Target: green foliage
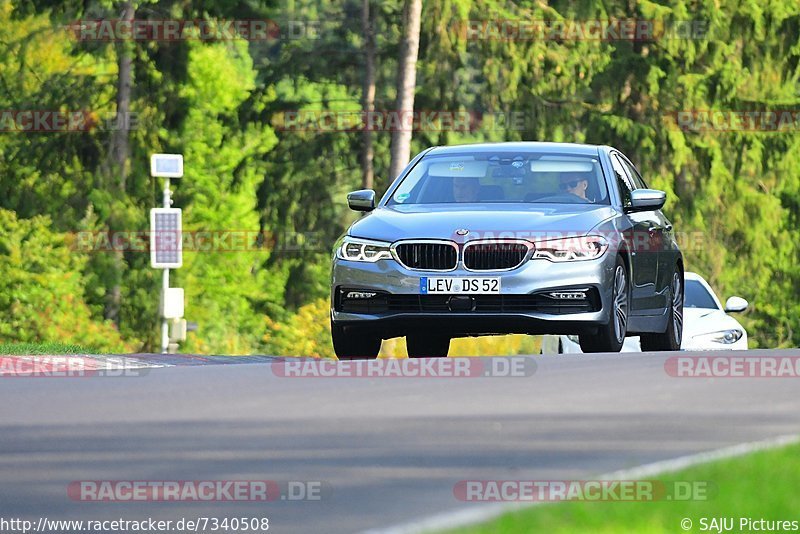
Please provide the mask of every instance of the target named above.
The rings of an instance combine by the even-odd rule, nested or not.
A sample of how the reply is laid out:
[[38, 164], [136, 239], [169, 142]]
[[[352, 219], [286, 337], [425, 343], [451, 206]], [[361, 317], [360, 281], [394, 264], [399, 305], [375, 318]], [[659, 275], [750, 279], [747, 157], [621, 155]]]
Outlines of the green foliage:
[[[273, 147], [276, 140], [270, 128], [256, 124], [237, 124], [236, 112], [254, 89], [256, 75], [244, 41], [234, 41], [212, 45], [194, 45], [190, 47], [187, 69], [187, 80], [182, 92], [188, 111], [183, 124], [179, 149], [185, 157], [185, 178], [179, 183], [180, 201], [184, 207], [184, 228], [188, 231], [232, 232], [238, 235], [255, 235], [259, 230], [259, 219], [256, 210], [256, 190], [263, 166], [252, 162]], [[192, 251], [186, 253], [184, 267], [176, 272], [176, 286], [186, 286], [187, 314], [202, 326], [186, 346], [187, 350], [233, 354], [250, 353], [256, 349], [262, 323], [254, 308], [255, 300], [267, 278], [276, 276], [260, 269], [264, 250], [236, 250], [236, 242], [230, 241], [229, 250]], [[241, 243], [243, 249], [252, 243]]]
[[318, 299], [308, 304], [303, 306], [285, 322], [276, 322], [267, 317], [264, 324], [264, 333], [262, 341], [267, 353], [291, 356], [305, 356], [329, 358], [334, 357], [330, 334], [329, 305], [327, 299]]
[[[356, 216], [345, 207], [344, 193], [360, 186], [361, 132], [282, 129], [284, 111], [360, 110], [363, 60], [359, 1], [298, 0], [288, 3], [136, 1], [138, 19], [272, 19], [281, 26], [281, 38], [264, 41], [227, 40], [141, 41], [123, 43], [83, 42], [69, 37], [63, 25], [81, 18], [117, 18], [118, 3], [108, 1], [93, 4], [0, 0], [0, 109], [84, 110], [105, 121], [116, 111], [118, 52], [129, 49], [133, 59], [132, 109], [137, 125], [130, 133], [130, 175], [123, 185], [112, 164], [109, 147], [113, 132], [101, 123], [85, 132], [0, 133], [0, 207], [15, 229], [3, 228], [7, 240], [23, 242], [19, 228], [33, 224], [53, 244], [43, 262], [51, 268], [64, 253], [68, 236], [79, 231], [146, 231], [149, 209], [161, 203], [161, 182], [148, 177], [149, 153], [184, 152], [187, 178], [173, 183], [175, 206], [183, 208], [186, 231], [259, 232], [266, 238], [244, 250], [185, 252], [183, 268], [172, 273], [172, 285], [186, 288], [188, 319], [200, 323], [182, 350], [231, 353], [264, 352], [329, 356], [327, 296], [331, 244]], [[683, 131], [675, 125], [674, 112], [690, 110], [738, 111], [799, 108], [800, 104], [800, 8], [795, 3], [725, 0], [500, 2], [496, 0], [425, 0], [423, 11], [416, 94], [416, 110], [466, 112], [483, 119], [468, 131], [415, 131], [414, 150], [438, 144], [515, 140], [546, 140], [611, 144], [625, 151], [642, 170], [649, 184], [668, 192], [667, 212], [679, 232], [692, 237], [683, 246], [688, 268], [705, 276], [722, 297], [737, 293], [753, 303], [743, 318], [755, 346], [786, 346], [800, 344], [800, 172], [800, 136], [797, 132]], [[0, 282], [0, 337], [12, 340], [47, 340], [70, 333], [86, 338], [105, 337], [140, 350], [154, 350], [158, 343], [157, 299], [161, 274], [150, 268], [147, 252], [69, 254], [58, 283], [48, 277], [44, 286], [23, 268], [29, 256], [0, 255], [10, 274]], [[688, 39], [661, 37], [652, 40], [530, 39], [476, 38], [465, 31], [469, 22], [606, 19], [611, 18], [707, 21], [709, 38]], [[393, 111], [402, 1], [371, 2], [375, 16], [377, 110]], [[454, 341], [454, 351], [468, 354], [536, 350], [530, 339], [498, 338]], [[390, 131], [374, 133], [376, 189], [388, 187]], [[49, 291], [72, 299], [76, 314], [61, 314]], [[404, 355], [403, 342], [385, 342], [384, 355]], [[18, 307], [24, 302], [32, 310], [49, 310], [47, 321]], [[314, 28], [299, 39], [290, 28]]]
[[94, 347], [106, 351], [130, 350], [131, 344], [125, 343], [112, 324], [94, 319], [83, 298], [84, 281], [81, 273], [85, 258], [73, 251], [63, 235], [50, 231], [50, 219], [42, 215], [29, 219], [18, 219], [13, 212], [0, 208], [0, 342], [33, 342], [41, 340], [56, 340], [63, 343]]

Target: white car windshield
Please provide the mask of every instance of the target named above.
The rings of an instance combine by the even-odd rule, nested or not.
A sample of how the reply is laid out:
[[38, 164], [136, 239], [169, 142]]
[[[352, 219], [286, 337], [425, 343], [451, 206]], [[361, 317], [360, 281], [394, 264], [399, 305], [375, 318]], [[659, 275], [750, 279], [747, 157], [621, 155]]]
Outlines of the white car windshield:
[[577, 204], [609, 204], [609, 199], [598, 157], [568, 154], [535, 152], [511, 153], [486, 152], [481, 153], [437, 155], [423, 157], [392, 194], [388, 204], [483, 203], [554, 203]]
[[719, 309], [714, 299], [703, 284], [696, 280], [686, 280], [685, 285], [685, 307], [711, 309]]

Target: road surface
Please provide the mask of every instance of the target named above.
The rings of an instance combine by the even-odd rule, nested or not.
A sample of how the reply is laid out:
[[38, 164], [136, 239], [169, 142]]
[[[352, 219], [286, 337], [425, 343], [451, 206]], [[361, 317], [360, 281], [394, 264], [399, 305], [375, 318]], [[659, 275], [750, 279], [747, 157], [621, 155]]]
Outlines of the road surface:
[[[151, 369], [139, 376], [75, 378], [5, 378], [0, 385], [0, 517], [67, 519], [177, 519], [204, 517], [269, 517], [270, 532], [303, 533], [311, 532], [344, 533], [413, 521], [449, 510], [486, 504], [457, 501], [452, 490], [457, 481], [497, 479], [558, 480], [585, 478], [620, 469], [744, 442], [797, 433], [800, 429], [800, 396], [793, 378], [675, 378], [665, 372], [665, 361], [676, 354], [617, 354], [534, 357], [536, 372], [514, 377], [398, 378], [282, 377], [269, 357], [248, 364], [224, 365], [178, 357], [165, 361], [177, 366]], [[84, 502], [70, 498], [66, 491], [72, 481], [255, 480], [321, 482], [322, 494], [319, 501], [224, 502]], [[750, 356], [800, 356], [794, 351], [749, 351]]]

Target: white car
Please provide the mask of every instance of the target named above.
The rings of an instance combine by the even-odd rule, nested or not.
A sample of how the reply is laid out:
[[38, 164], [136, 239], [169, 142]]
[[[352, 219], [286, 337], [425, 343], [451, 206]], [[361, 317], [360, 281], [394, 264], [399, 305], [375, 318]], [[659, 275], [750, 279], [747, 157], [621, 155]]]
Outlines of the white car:
[[[748, 302], [741, 297], [733, 296], [727, 299], [724, 309], [714, 292], [704, 278], [694, 272], [685, 272], [684, 328], [681, 346], [681, 350], [748, 350], [748, 337], [746, 331], [739, 322], [728, 313], [743, 312], [748, 306]], [[542, 347], [542, 354], [565, 353], [582, 353], [576, 336], [544, 336]], [[638, 337], [627, 337], [623, 345], [622, 352], [641, 352]]]

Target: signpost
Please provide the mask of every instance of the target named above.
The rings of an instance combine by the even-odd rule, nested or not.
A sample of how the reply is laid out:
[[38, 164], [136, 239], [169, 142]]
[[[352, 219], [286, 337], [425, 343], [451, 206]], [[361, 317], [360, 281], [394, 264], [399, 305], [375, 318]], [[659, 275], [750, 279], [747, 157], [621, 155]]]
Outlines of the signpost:
[[181, 178], [183, 174], [183, 156], [178, 154], [152, 154], [150, 164], [151, 176], [164, 178], [163, 207], [150, 209], [150, 241], [151, 267], [163, 270], [160, 312], [162, 320], [162, 334], [161, 349], [163, 354], [170, 352], [169, 320], [182, 320], [184, 304], [183, 288], [169, 288], [169, 270], [182, 267], [182, 209], [172, 208], [170, 178]]

